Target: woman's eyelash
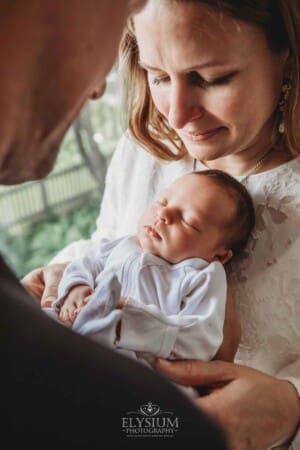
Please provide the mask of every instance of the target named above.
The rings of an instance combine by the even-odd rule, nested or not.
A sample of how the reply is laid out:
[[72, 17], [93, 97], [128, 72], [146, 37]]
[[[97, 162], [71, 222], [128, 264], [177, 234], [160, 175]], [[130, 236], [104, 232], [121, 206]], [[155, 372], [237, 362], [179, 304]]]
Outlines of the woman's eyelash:
[[159, 85], [161, 83], [168, 81], [169, 77], [162, 77], [164, 78], [155, 77], [154, 79], [153, 77], [152, 84], [155, 85]]
[[[202, 77], [196, 72], [191, 72], [189, 75], [189, 79], [192, 83], [200, 86], [206, 88], [222, 85], [229, 83], [236, 73], [237, 72], [234, 72], [212, 80], [206, 80]], [[169, 77], [155, 77], [152, 81], [153, 86], [154, 85], [158, 85], [169, 81]]]
[[234, 76], [233, 72], [232, 74], [226, 75], [222, 77], [216, 79], [212, 81], [206, 81], [206, 83], [208, 86], [221, 85], [225, 85], [229, 83]]
[[202, 77], [196, 72], [192, 72], [189, 77], [191, 82], [200, 86], [204, 88], [207, 88], [222, 85], [229, 83], [236, 73], [237, 72], [232, 72], [223, 76], [216, 78], [212, 80], [207, 80]]

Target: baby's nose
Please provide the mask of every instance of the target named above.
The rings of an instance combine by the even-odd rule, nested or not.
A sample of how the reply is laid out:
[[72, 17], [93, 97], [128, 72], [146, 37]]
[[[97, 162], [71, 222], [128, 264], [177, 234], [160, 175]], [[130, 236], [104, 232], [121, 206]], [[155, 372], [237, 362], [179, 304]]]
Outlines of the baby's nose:
[[173, 210], [169, 207], [165, 207], [163, 206], [158, 209], [157, 214], [158, 219], [165, 223], [166, 225], [170, 225], [173, 222], [174, 218], [174, 214]]

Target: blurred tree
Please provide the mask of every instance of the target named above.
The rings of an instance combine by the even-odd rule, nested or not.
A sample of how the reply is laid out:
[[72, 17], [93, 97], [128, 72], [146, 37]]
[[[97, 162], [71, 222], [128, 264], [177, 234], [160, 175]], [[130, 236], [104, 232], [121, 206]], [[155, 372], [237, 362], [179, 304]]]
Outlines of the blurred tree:
[[[90, 201], [86, 199], [84, 207], [74, 203], [74, 211], [70, 211], [70, 207], [66, 204], [66, 212], [50, 212], [49, 216], [37, 223], [31, 223], [2, 231], [0, 239], [0, 250], [20, 277], [32, 270], [48, 263], [53, 256], [67, 244], [78, 239], [89, 237], [94, 229], [96, 220], [99, 210], [104, 184], [106, 169], [117, 142], [123, 131], [121, 121], [121, 105], [116, 67], [114, 68], [107, 80], [107, 86], [104, 96], [97, 101], [88, 102], [77, 120], [69, 129], [63, 141], [53, 172], [57, 173], [63, 170], [79, 164], [84, 161], [93, 177], [97, 180], [98, 187], [91, 195]], [[9, 187], [0, 187], [1, 191], [9, 193]]]
[[95, 133], [92, 123], [91, 116], [91, 109], [88, 103], [76, 121], [73, 126], [78, 149], [84, 161], [90, 172], [97, 182], [102, 194], [104, 190], [105, 176], [107, 168], [107, 158], [101, 151], [100, 144], [94, 139]]
[[46, 221], [41, 221], [34, 224], [28, 224], [22, 228], [22, 233], [13, 233], [9, 230], [2, 232], [0, 243], [0, 250], [1, 254], [5, 255], [6, 260], [15, 271], [17, 276], [21, 277], [35, 268], [43, 266], [47, 264], [63, 246], [80, 239], [88, 239], [94, 230], [97, 216], [99, 212], [99, 198], [88, 201], [89, 203], [67, 214], [62, 215], [57, 213], [53, 213], [48, 216]]

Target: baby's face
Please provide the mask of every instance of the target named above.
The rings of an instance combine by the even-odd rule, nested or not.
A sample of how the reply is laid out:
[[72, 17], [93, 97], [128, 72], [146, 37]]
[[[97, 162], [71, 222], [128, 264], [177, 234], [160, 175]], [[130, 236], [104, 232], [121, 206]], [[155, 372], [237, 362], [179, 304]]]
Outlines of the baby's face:
[[209, 262], [218, 260], [224, 263], [231, 257], [231, 251], [226, 248], [225, 241], [227, 226], [235, 211], [235, 202], [225, 189], [219, 186], [209, 177], [196, 174], [190, 174], [179, 178], [163, 191], [156, 202], [151, 205], [140, 218], [138, 226], [138, 237], [140, 244], [144, 251], [152, 253], [172, 263], [176, 263], [188, 258], [196, 257], [201, 258]]

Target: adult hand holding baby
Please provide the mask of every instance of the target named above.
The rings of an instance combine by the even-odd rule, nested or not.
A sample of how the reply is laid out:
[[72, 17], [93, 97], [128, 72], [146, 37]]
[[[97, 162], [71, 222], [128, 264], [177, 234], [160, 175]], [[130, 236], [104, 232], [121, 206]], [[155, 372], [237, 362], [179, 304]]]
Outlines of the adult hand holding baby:
[[227, 433], [231, 450], [249, 450], [268, 449], [281, 444], [286, 444], [294, 435], [299, 424], [300, 410], [300, 404], [296, 390], [290, 382], [273, 377], [251, 368], [231, 363], [220, 361], [203, 362], [194, 360], [187, 361], [166, 361], [158, 358], [156, 368], [163, 374], [177, 383], [190, 386], [205, 386], [211, 388], [208, 396], [195, 398], [195, 403], [220, 423]]
[[31, 295], [40, 303], [41, 307], [50, 307], [53, 301], [56, 299], [58, 286], [65, 268], [66, 268], [68, 262], [64, 263], [54, 264], [44, 267], [38, 268], [30, 272], [20, 280], [22, 284]]

